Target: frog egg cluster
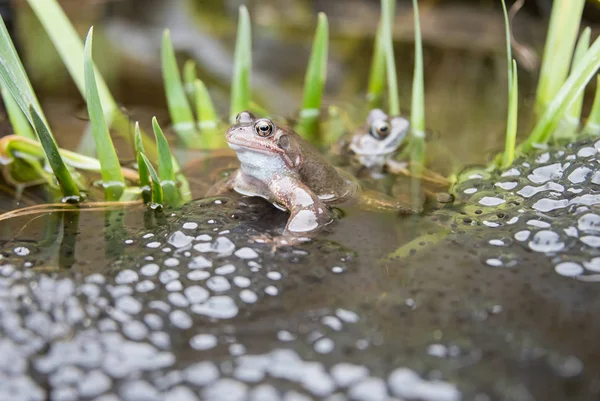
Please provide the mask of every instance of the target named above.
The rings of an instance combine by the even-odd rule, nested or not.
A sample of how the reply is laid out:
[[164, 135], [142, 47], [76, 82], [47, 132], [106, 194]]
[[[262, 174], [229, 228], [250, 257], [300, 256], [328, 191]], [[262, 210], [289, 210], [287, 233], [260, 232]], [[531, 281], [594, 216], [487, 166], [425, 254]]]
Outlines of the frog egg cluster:
[[[373, 401], [412, 398], [430, 401], [453, 401], [461, 398], [456, 386], [439, 379], [427, 379], [404, 367], [374, 368], [361, 363], [361, 356], [347, 357], [341, 349], [367, 350], [373, 342], [358, 325], [362, 319], [358, 313], [344, 308], [319, 308], [308, 315], [286, 316], [276, 319], [262, 315], [265, 308], [276, 311], [280, 296], [298, 286], [341, 275], [351, 267], [352, 253], [331, 243], [326, 253], [317, 254], [310, 246], [274, 253], [249, 241], [249, 228], [235, 216], [240, 206], [220, 202], [175, 214], [154, 229], [144, 228], [123, 238], [124, 253], [90, 273], [82, 262], [76, 261], [69, 271], [46, 273], [35, 270], [41, 250], [24, 243], [4, 251], [0, 263], [0, 390], [0, 398], [13, 400], [190, 401], [348, 400]], [[245, 216], [252, 221], [261, 220], [250, 211]]]
[[521, 161], [496, 177], [474, 173], [458, 187], [458, 192], [463, 201], [472, 205], [469, 209], [475, 219], [468, 223], [482, 225], [494, 229], [496, 233], [486, 237], [488, 244], [498, 250], [487, 252], [484, 262], [493, 267], [512, 267], [518, 262], [518, 255], [511, 249], [513, 244], [518, 244], [529, 251], [550, 257], [556, 273], [586, 281], [599, 281], [600, 277], [600, 204], [600, 142], [583, 141], [563, 148], [541, 152], [532, 161]]

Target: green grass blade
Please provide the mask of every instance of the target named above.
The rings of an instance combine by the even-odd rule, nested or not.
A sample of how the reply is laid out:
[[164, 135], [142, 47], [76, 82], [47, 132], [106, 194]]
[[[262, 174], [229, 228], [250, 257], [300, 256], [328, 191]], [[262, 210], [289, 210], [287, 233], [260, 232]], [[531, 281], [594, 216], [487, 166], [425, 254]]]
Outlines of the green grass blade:
[[596, 81], [596, 88], [595, 95], [593, 103], [584, 131], [585, 134], [599, 136], [600, 134], [600, 74]]
[[[81, 61], [84, 57], [84, 48], [81, 39], [73, 26], [56, 0], [27, 0], [46, 31], [84, 99], [86, 98], [85, 74]], [[107, 124], [112, 126], [117, 133], [131, 144], [131, 133], [132, 125], [128, 117], [119, 109], [104, 80], [96, 69], [97, 88]], [[144, 134], [143, 139], [146, 146], [146, 151], [149, 157], [155, 158], [157, 153], [155, 144]], [[33, 102], [42, 118], [43, 114], [36, 99], [35, 102], [27, 101], [24, 105], [18, 104], [28, 116], [27, 105]], [[3, 58], [1, 53], [0, 58]]]
[[415, 60], [413, 80], [412, 91], [411, 120], [411, 130], [413, 139], [417, 138], [424, 139], [425, 135], [425, 115], [424, 92], [424, 79], [423, 54], [419, 14], [418, 1], [413, 0], [414, 20], [415, 28]]
[[326, 15], [322, 12], [318, 14], [318, 23], [313, 41], [311, 54], [305, 77], [303, 103], [301, 112], [301, 116], [313, 116], [319, 114], [321, 105], [323, 92], [326, 81], [327, 75], [328, 47], [329, 35], [328, 21]]
[[239, 15], [234, 60], [234, 68], [231, 91], [230, 122], [234, 124], [236, 115], [240, 112], [249, 109], [251, 96], [251, 85], [252, 47], [250, 18], [246, 6], [242, 5], [239, 9]]
[[164, 198], [167, 204], [172, 205], [177, 204], [179, 200], [176, 184], [175, 170], [172, 161], [172, 157], [169, 145], [167, 140], [155, 116], [152, 120], [153, 129], [155, 134], [158, 152], [158, 163], [159, 175], [164, 194]]
[[545, 114], [546, 109], [556, 96], [567, 77], [575, 43], [579, 30], [579, 26], [583, 11], [585, 0], [554, 0], [551, 17], [546, 40], [536, 97], [535, 111], [538, 118]]
[[[564, 119], [563, 129], [558, 129], [554, 134], [556, 138], [574, 139], [580, 125], [584, 96], [584, 91], [582, 91], [575, 99], [569, 107], [566, 112]], [[591, 32], [591, 30], [588, 26], [582, 33], [576, 47], [573, 58], [572, 67], [572, 71], [574, 71], [585, 55], [585, 54], [589, 48]]]
[[501, 168], [507, 168], [513, 163], [515, 155], [517, 129], [518, 107], [518, 84], [517, 63], [513, 59], [511, 72], [510, 76], [512, 80], [509, 93], [508, 110], [505, 144], [505, 149], [502, 158]]
[[200, 79], [196, 79], [195, 86], [195, 103], [197, 111], [196, 112], [198, 119], [197, 125], [201, 132], [202, 144], [204, 148], [215, 149], [226, 145], [225, 136], [217, 129], [218, 123], [218, 117], [209, 93], [205, 85]]
[[538, 144], [545, 144], [553, 133], [567, 108], [585, 88], [587, 84], [596, 74], [600, 66], [600, 38], [596, 38], [593, 44], [560, 89], [553, 100], [548, 106], [532, 132], [526, 141], [520, 146], [521, 150], [526, 152], [532, 149]]
[[34, 125], [32, 120], [30, 120], [31, 116], [29, 109], [31, 104], [35, 108], [36, 112], [41, 118], [51, 134], [46, 118], [31, 85], [5, 25], [4, 20], [0, 17], [0, 85], [10, 93], [22, 112], [29, 121], [30, 125]]
[[381, 0], [382, 12], [382, 30], [386, 60], [386, 65], [388, 89], [388, 99], [389, 115], [395, 116], [400, 114], [400, 107], [395, 59], [394, 52], [392, 27], [395, 14], [395, 0]]
[[93, 27], [91, 27], [85, 42], [84, 53], [84, 66], [87, 104], [89, 117], [96, 146], [97, 153], [102, 169], [101, 173], [105, 190], [106, 196], [108, 200], [115, 201], [119, 199], [125, 187], [124, 179], [118, 157], [111, 138], [105, 121], [102, 107], [96, 84], [95, 73], [92, 57], [93, 39]]
[[45, 153], [63, 194], [70, 201], [80, 202], [80, 193], [78, 188], [61, 157], [57, 145], [48, 129], [46, 124], [33, 105], [31, 105], [29, 111], [32, 122], [39, 139], [44, 149]]
[[508, 85], [508, 91], [509, 99], [511, 91], [513, 82], [511, 75], [513, 67], [512, 66], [513, 60], [512, 56], [511, 35], [511, 30], [509, 18], [505, 0], [502, 0], [503, 13], [504, 19], [505, 31], [506, 47], [507, 63], [508, 81], [507, 79]]
[[385, 69], [386, 61], [382, 31], [382, 22], [380, 21], [376, 35], [371, 65], [368, 85], [367, 98], [370, 109], [375, 108], [380, 106], [381, 100], [385, 85], [385, 76], [386, 72]]
[[201, 130], [208, 129], [215, 129], [219, 120], [209, 93], [204, 83], [200, 79], [196, 79], [194, 84], [195, 88], [195, 101], [198, 119], [198, 126]]
[[152, 201], [157, 204], [164, 204], [163, 195], [163, 190], [161, 186], [160, 179], [153, 166], [144, 153], [139, 153], [142, 161], [150, 175], [152, 183]]
[[168, 107], [174, 130], [180, 139], [184, 142], [186, 147], [190, 148], [199, 146], [199, 136], [195, 126], [195, 122], [192, 110], [185, 93], [178, 68], [174, 50], [171, 42], [169, 30], [164, 30], [161, 51], [162, 70], [166, 96]]
[[144, 203], [150, 203], [152, 200], [152, 192], [151, 181], [148, 169], [141, 155], [144, 154], [144, 150], [141, 133], [139, 126], [139, 122], [136, 122], [135, 127], [135, 142], [136, 158], [138, 166], [138, 171], [140, 179], [140, 186], [142, 197]]
[[5, 107], [12, 127], [15, 134], [21, 136], [31, 139], [36, 139], [36, 137], [27, 118], [8, 90], [2, 86], [0, 90]]
[[[56, 0], [28, 0], [29, 4], [40, 21], [55, 47], [83, 97], [86, 98], [85, 74], [83, 66], [81, 62], [83, 58], [84, 50], [80, 37]], [[116, 103], [109, 91], [105, 82], [96, 70], [97, 84], [99, 97], [106, 117], [110, 117], [111, 113], [117, 109]]]
[[193, 105], [195, 102], [195, 82], [197, 78], [196, 73], [196, 65], [195, 61], [190, 59], [184, 63], [183, 72], [184, 89], [188, 100], [189, 104]]

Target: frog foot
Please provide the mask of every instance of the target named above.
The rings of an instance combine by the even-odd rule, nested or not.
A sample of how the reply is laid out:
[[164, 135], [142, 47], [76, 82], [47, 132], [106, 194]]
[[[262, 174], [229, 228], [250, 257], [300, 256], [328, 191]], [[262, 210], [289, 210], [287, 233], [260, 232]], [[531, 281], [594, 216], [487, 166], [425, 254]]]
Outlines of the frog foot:
[[252, 241], [258, 244], [262, 244], [270, 247], [270, 253], [273, 254], [279, 249], [283, 247], [289, 247], [296, 246], [300, 244], [310, 242], [312, 238], [308, 237], [304, 237], [285, 235], [281, 235], [271, 236], [267, 234], [260, 234], [252, 237]]

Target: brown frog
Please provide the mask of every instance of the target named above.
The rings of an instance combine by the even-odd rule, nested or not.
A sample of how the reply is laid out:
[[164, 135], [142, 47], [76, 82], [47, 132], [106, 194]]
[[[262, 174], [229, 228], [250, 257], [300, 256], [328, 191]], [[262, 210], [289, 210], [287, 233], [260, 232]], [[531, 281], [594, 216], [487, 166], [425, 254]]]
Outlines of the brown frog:
[[289, 235], [305, 236], [315, 232], [332, 221], [333, 217], [328, 205], [346, 201], [357, 195], [360, 189], [358, 182], [350, 174], [331, 165], [324, 157], [293, 130], [277, 126], [270, 120], [265, 118], [257, 119], [249, 112], [242, 112], [237, 116], [236, 123], [227, 130], [226, 139], [230, 147], [235, 151], [240, 163], [240, 168], [234, 172], [224, 181], [218, 183], [208, 192], [211, 196], [229, 190], [233, 190], [243, 195], [262, 197], [280, 209], [289, 211], [290, 216], [283, 234]]

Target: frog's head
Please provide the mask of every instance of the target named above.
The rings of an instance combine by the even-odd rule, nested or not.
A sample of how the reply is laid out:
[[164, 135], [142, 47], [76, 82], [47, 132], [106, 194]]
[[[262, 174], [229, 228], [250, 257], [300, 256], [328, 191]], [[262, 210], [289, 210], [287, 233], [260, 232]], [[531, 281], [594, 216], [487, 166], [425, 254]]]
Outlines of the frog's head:
[[[268, 160], [275, 162], [279, 161], [283, 161], [288, 168], [293, 169], [300, 167], [302, 163], [302, 158], [301, 149], [298, 143], [298, 135], [290, 129], [279, 127], [269, 119], [265, 118], [256, 119], [250, 112], [245, 111], [238, 114], [236, 118], [236, 123], [229, 128], [226, 134], [226, 139], [231, 149], [235, 151], [241, 163], [251, 163], [256, 164], [259, 160], [263, 161]], [[264, 167], [269, 168], [266, 164]]]
[[357, 155], [361, 163], [367, 167], [371, 167], [384, 164], [401, 145], [408, 131], [409, 125], [409, 121], [401, 117], [390, 117], [380, 109], [374, 109], [368, 114], [366, 128], [354, 136], [350, 145], [350, 149]]

